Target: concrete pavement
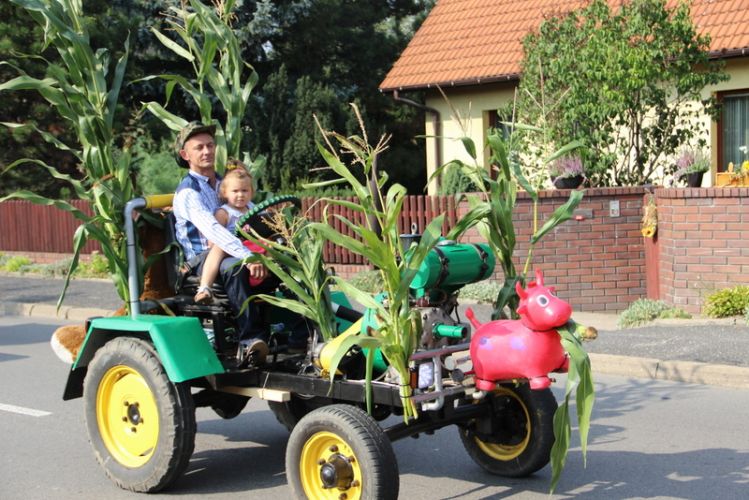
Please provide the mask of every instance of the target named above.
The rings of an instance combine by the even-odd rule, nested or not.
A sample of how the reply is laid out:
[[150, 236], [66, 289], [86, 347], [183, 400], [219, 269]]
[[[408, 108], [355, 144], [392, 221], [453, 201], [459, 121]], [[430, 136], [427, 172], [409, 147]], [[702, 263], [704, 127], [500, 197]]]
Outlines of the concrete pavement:
[[[597, 340], [585, 343], [595, 372], [633, 377], [744, 388], [749, 388], [749, 328], [742, 318], [723, 320], [699, 318], [687, 320], [664, 320], [651, 323], [644, 327], [618, 330], [616, 314], [587, 313], [579, 312], [572, 315], [579, 323], [596, 327], [600, 333]], [[63, 284], [63, 280], [30, 275], [2, 274], [0, 278], [0, 315], [15, 315], [31, 317], [49, 317], [80, 322], [91, 316], [108, 316], [122, 304], [109, 280], [71, 280], [63, 307], [58, 310], [55, 305]], [[491, 313], [491, 306], [484, 304], [466, 304], [474, 309], [479, 320], [487, 322]]]

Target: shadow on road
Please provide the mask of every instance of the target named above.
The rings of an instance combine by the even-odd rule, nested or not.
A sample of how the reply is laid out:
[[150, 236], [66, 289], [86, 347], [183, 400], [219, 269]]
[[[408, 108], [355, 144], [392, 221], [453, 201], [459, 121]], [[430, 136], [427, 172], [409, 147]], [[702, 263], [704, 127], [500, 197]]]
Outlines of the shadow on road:
[[22, 345], [45, 342], [49, 342], [52, 334], [58, 326], [38, 323], [21, 323], [12, 325], [0, 327], [0, 346]]

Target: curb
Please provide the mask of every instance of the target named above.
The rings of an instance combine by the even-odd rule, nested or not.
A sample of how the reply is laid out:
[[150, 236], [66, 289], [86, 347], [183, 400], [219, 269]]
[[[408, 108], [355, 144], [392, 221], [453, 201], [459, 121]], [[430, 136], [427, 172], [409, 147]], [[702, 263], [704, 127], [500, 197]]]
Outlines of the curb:
[[[665, 360], [596, 353], [589, 353], [593, 372], [604, 374], [646, 379], [737, 388], [749, 388], [749, 367], [743, 367], [687, 361]], [[48, 304], [35, 304], [11, 302], [0, 302], [0, 316], [9, 315], [58, 319], [83, 322], [89, 317], [100, 316], [107, 317], [112, 315], [114, 310], [65, 306], [57, 310], [56, 306]]]
[[749, 368], [743, 367], [687, 361], [663, 360], [648, 358], [641, 358], [607, 354], [589, 353], [591, 364], [594, 373], [599, 373], [648, 379], [738, 388], [749, 388]]
[[88, 308], [68, 306], [60, 306], [59, 311], [55, 305], [47, 304], [37, 304], [10, 302], [0, 302], [0, 316], [11, 315], [26, 317], [36, 317], [75, 321], [82, 322], [91, 317], [100, 316], [108, 317], [114, 314], [112, 310], [96, 308]]

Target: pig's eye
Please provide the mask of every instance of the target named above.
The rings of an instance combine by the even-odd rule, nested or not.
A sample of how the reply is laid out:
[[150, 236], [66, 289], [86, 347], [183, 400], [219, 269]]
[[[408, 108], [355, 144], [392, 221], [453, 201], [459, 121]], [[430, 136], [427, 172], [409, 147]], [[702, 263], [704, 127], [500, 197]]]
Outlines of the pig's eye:
[[544, 307], [548, 305], [549, 301], [548, 297], [544, 296], [546, 295], [542, 295], [537, 298], [537, 303], [543, 307]]

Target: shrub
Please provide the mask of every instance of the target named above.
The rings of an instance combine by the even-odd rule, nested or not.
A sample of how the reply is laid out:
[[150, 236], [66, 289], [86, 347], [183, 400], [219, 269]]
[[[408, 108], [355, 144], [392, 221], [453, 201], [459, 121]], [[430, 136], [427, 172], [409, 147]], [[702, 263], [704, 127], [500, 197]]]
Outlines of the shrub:
[[69, 270], [72, 260], [72, 256], [49, 264], [39, 266], [39, 271], [43, 276], [54, 277], [62, 277], [66, 276]]
[[470, 177], [464, 174], [459, 165], [451, 165], [446, 168], [443, 174], [440, 187], [439, 194], [444, 195], [451, 195], [469, 192], [473, 192], [477, 191], [477, 187]]
[[89, 264], [88, 262], [87, 270], [91, 272], [92, 274], [100, 276], [108, 276], [109, 272], [108, 261], [103, 255], [98, 253], [94, 253], [91, 257]]
[[23, 272], [24, 268], [32, 264], [32, 261], [26, 257], [20, 256], [12, 256], [5, 262], [3, 267], [5, 271], [12, 272]]
[[747, 307], [744, 311], [744, 315], [745, 321], [749, 326], [749, 306], [747, 306]]
[[375, 270], [369, 271], [361, 271], [347, 281], [355, 287], [368, 293], [375, 294], [381, 292], [384, 286], [380, 272]]
[[487, 303], [493, 303], [498, 295], [502, 287], [497, 282], [484, 281], [479, 282], [466, 285], [459, 291], [459, 298], [462, 299], [474, 300], [478, 302]]
[[717, 291], [707, 296], [703, 309], [703, 313], [707, 316], [717, 318], [733, 316], [744, 314], [749, 304], [749, 286], [739, 285], [738, 286]]
[[618, 324], [620, 328], [638, 326], [660, 318], [691, 318], [691, 315], [679, 308], [671, 306], [660, 300], [644, 299], [639, 299], [634, 302], [624, 311], [619, 316]]

